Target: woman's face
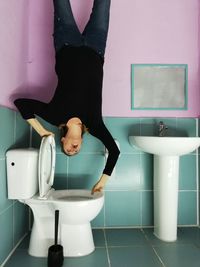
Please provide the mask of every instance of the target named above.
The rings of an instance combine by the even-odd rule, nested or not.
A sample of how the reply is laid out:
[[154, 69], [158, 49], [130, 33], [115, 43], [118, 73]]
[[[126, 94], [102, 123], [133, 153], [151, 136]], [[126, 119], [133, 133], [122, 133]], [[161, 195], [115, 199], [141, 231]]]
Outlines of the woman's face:
[[62, 137], [61, 140], [63, 147], [63, 149], [66, 154], [70, 156], [77, 154], [80, 150], [82, 142], [82, 138], [80, 137], [81, 138], [76, 138], [70, 137], [64, 136], [66, 137]]

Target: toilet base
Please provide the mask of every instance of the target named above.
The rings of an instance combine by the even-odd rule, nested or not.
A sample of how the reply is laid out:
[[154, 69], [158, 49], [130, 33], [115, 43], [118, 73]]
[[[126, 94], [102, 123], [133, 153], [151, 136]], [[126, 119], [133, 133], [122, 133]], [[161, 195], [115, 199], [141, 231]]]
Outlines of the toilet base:
[[[59, 234], [58, 243], [63, 246], [63, 251], [64, 257], [78, 257], [87, 255], [93, 252], [95, 248], [93, 238], [92, 231], [90, 223], [85, 223], [87, 224], [75, 225], [60, 224], [59, 229], [60, 229]], [[54, 236], [51, 230], [53, 225], [52, 224], [50, 228], [47, 223], [44, 231], [41, 231], [41, 227], [37, 227], [37, 223], [34, 223], [32, 229], [29, 247], [29, 255], [37, 257], [47, 257], [48, 253], [48, 248], [54, 244]], [[43, 235], [45, 231], [45, 235]]]
[[61, 244], [63, 247], [64, 252], [64, 256], [69, 257], [75, 257], [84, 256], [89, 254], [93, 252], [95, 248], [93, 238], [90, 222], [86, 224], [78, 225], [67, 225], [65, 224], [61, 225]]

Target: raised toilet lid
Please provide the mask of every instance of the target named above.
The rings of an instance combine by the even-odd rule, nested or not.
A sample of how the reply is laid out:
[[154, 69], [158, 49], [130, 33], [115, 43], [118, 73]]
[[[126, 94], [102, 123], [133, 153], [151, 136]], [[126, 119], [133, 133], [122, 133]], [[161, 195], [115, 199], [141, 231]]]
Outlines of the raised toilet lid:
[[53, 136], [46, 136], [48, 137], [43, 137], [41, 143], [39, 153], [38, 171], [39, 187], [39, 194], [40, 198], [44, 198], [45, 196], [51, 188], [53, 184], [54, 180], [55, 164], [56, 153], [55, 148], [55, 141]]

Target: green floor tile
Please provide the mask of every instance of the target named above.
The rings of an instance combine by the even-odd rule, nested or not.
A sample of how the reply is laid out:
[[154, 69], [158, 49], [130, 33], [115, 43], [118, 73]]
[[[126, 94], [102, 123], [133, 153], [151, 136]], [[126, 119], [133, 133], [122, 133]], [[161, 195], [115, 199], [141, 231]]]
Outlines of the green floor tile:
[[47, 265], [47, 259], [45, 258], [32, 257], [28, 254], [27, 250], [22, 250], [18, 249], [7, 263], [5, 266], [6, 267], [46, 267]]
[[157, 257], [152, 248], [144, 246], [140, 247], [133, 247], [113, 248], [109, 248], [109, 252], [111, 264], [112, 267], [163, 267], [163, 266]]
[[105, 243], [104, 231], [101, 229], [93, 229], [93, 236], [95, 247], [105, 247], [106, 244]]
[[144, 235], [143, 234], [140, 229], [109, 229], [107, 230], [106, 231], [106, 238], [108, 246], [108, 247], [117, 246], [121, 246], [119, 247], [126, 246], [136, 246], [147, 245], [147, 242]]
[[[93, 229], [94, 240], [96, 248], [94, 252], [89, 255], [81, 257], [66, 257], [64, 261], [63, 267], [199, 267], [200, 259], [200, 250], [199, 243], [200, 231], [198, 227], [187, 228], [183, 227], [178, 229], [178, 240], [172, 243], [162, 242], [153, 235], [153, 229], [146, 228], [144, 229]], [[6, 264], [5, 267], [47, 267], [47, 258], [43, 258], [31, 257], [28, 253], [29, 234], [23, 241]], [[106, 242], [104, 236], [104, 232], [105, 230]]]
[[65, 258], [65, 264], [62, 266], [65, 267], [109, 267], [108, 260], [107, 256], [106, 249], [102, 248], [97, 248], [94, 252], [87, 256], [76, 258]]
[[159, 256], [162, 260], [165, 266], [174, 267], [190, 267], [188, 266], [195, 267], [199, 267], [200, 265], [200, 249], [192, 245], [188, 244], [181, 245], [177, 245], [173, 244], [175, 245], [165, 246], [160, 246], [155, 248]]

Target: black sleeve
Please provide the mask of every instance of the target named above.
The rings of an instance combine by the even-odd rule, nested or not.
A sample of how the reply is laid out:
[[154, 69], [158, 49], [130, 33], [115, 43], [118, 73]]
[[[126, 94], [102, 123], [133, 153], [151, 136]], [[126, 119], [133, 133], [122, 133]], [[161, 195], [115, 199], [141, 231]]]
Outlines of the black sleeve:
[[39, 115], [39, 117], [42, 113], [42, 111], [44, 111], [46, 104], [37, 100], [32, 99], [20, 98], [21, 99], [16, 99], [14, 102], [15, 105], [21, 114], [24, 119], [27, 120], [33, 118], [35, 118], [35, 115]]
[[105, 167], [103, 171], [104, 174], [111, 175], [113, 170], [115, 166], [120, 153], [119, 149], [114, 140], [112, 136], [106, 127], [103, 122], [99, 125], [96, 125], [96, 126], [91, 133], [93, 135], [103, 142], [108, 151], [108, 156], [107, 161]]

